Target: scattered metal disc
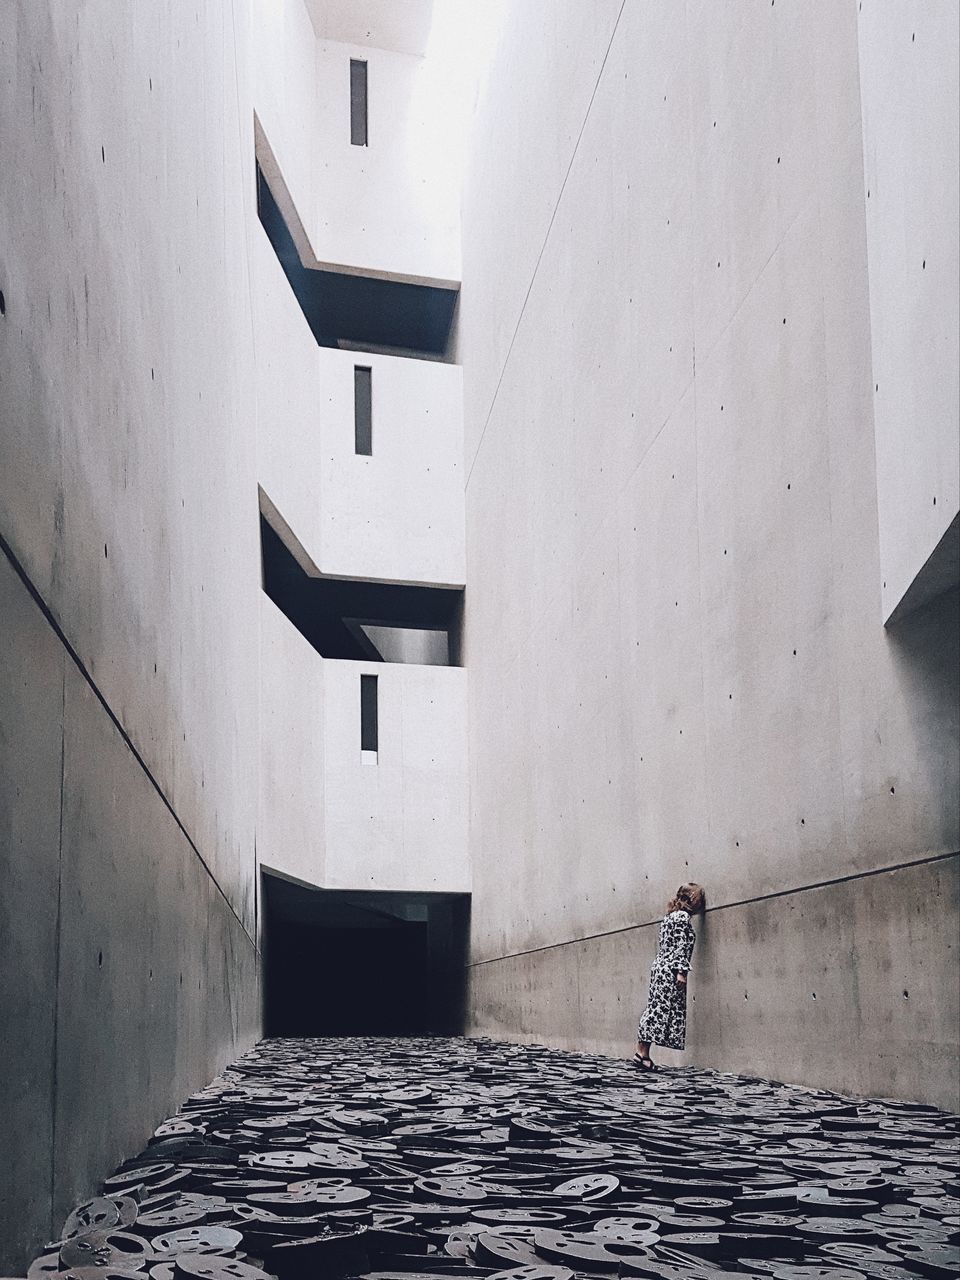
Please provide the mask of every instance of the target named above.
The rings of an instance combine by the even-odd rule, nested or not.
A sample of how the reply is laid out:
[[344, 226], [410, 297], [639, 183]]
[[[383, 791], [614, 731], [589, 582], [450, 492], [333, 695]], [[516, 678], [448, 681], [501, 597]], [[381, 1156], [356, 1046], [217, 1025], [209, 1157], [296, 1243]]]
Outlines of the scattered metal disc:
[[144, 1271], [110, 1266], [92, 1266], [71, 1268], [54, 1273], [58, 1280], [144, 1280]]
[[82, 1203], [68, 1216], [61, 1232], [61, 1239], [65, 1240], [92, 1232], [108, 1231], [120, 1224], [120, 1206], [117, 1200], [105, 1197], [98, 1197]]
[[958, 1221], [958, 1117], [890, 1102], [853, 1103], [830, 1094], [686, 1068], [639, 1076], [629, 1062], [472, 1040], [353, 1041], [263, 1041], [158, 1128], [147, 1149], [104, 1184], [105, 1195], [78, 1208], [64, 1225], [63, 1240], [31, 1266], [29, 1280], [65, 1275], [64, 1251], [76, 1247], [75, 1280], [107, 1280], [106, 1269], [151, 1280], [320, 1280], [345, 1275], [383, 1280], [499, 1276], [501, 1280], [571, 1280], [575, 1276], [637, 1276], [653, 1280], [894, 1280], [955, 1274]]
[[269, 1274], [259, 1267], [233, 1259], [225, 1258], [210, 1254], [194, 1254], [187, 1253], [176, 1256], [173, 1273], [174, 1280], [270, 1280]]
[[92, 1232], [74, 1237], [62, 1244], [60, 1250], [61, 1266], [65, 1269], [91, 1266], [136, 1269], [135, 1264], [151, 1257], [151, 1247], [147, 1240], [127, 1232], [116, 1231]]
[[154, 1254], [159, 1258], [174, 1258], [181, 1252], [205, 1253], [210, 1252], [226, 1252], [237, 1248], [241, 1245], [243, 1237], [240, 1231], [220, 1226], [192, 1226], [179, 1229], [154, 1237], [152, 1242]]

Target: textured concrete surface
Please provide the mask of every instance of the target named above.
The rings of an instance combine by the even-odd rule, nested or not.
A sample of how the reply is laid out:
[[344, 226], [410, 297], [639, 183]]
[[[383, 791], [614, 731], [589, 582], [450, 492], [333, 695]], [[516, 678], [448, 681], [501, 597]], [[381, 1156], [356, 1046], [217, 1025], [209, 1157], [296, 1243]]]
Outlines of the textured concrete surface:
[[[749, 901], [958, 850], [957, 594], [947, 595], [888, 634], [882, 627], [870, 298], [856, 5], [713, 6], [688, 4], [513, 5], [479, 104], [464, 201], [465, 274], [460, 321], [467, 449], [467, 607], [463, 657], [469, 675], [474, 954], [491, 994], [477, 990], [477, 1026], [518, 1027], [572, 1047], [611, 1037], [578, 1011], [611, 1004], [604, 965], [579, 969], [579, 991], [540, 970], [563, 961], [538, 950], [657, 919], [677, 883], [695, 877], [723, 913], [735, 963], [773, 974], [783, 939], [766, 929], [745, 953]], [[875, 955], [864, 939], [900, 939], [908, 973], [929, 964], [927, 942], [956, 929], [954, 908], [932, 903], [926, 939], [897, 925], [897, 895], [865, 893], [874, 913], [842, 960], [850, 975], [830, 996], [829, 1039], [857, 1020], [856, 989], [871, 987]], [[767, 979], [763, 1001], [782, 1004], [777, 1063], [810, 1061], [820, 1083], [850, 1086], [846, 1064], [807, 1058], [807, 984]], [[737, 1066], [752, 1017], [745, 1001], [729, 1006], [722, 1043], [696, 1046], [714, 1066]], [[909, 1080], [887, 1059], [856, 1051], [871, 1090], [943, 1090], [933, 1073]], [[937, 1003], [923, 1039], [947, 1045], [956, 1032], [952, 1006]], [[892, 1048], [909, 1060], [916, 1028], [891, 1020]], [[942, 352], [944, 380], [954, 377], [953, 355]], [[533, 157], [520, 122], [538, 139]]]
[[[263, 599], [261, 787], [258, 853], [261, 866], [312, 885], [333, 889], [469, 892], [470, 880], [467, 851], [466, 675], [459, 667], [323, 660], [269, 600]], [[360, 751], [360, 675], [377, 675], [379, 751]]]
[[[305, 265], [420, 281], [433, 280], [455, 288], [461, 277], [458, 166], [448, 164], [442, 88], [423, 49], [407, 51], [396, 38], [398, 25], [410, 36], [418, 29], [429, 39], [430, 7], [419, 4], [398, 23], [396, 14], [371, 12], [366, 22], [355, 7], [343, 24], [343, 5], [313, 23], [303, 0], [256, 0], [251, 9], [254, 41], [250, 51], [254, 108], [298, 216], [293, 233]], [[353, 57], [368, 63], [368, 146], [353, 146], [350, 140], [349, 63]], [[336, 36], [353, 34], [362, 41], [356, 44], [340, 42]], [[377, 32], [386, 43], [374, 46]]]
[[260, 605], [261, 637], [261, 697], [262, 703], [260, 797], [257, 840], [259, 863], [315, 885], [325, 883], [324, 760], [324, 686], [323, 663], [318, 654], [265, 594]]
[[[714, 911], [694, 922], [698, 935], [690, 982], [687, 1049], [684, 1054], [656, 1048], [653, 1055], [667, 1064], [690, 1063], [748, 1072], [804, 1085], [928, 1100], [952, 1110], [960, 1104], [960, 1068], [955, 1050], [960, 1029], [957, 914], [960, 895], [958, 856]], [[648, 972], [656, 951], [659, 921], [470, 967], [470, 1001], [477, 1033], [524, 1042], [539, 1041], [614, 1055], [630, 1051], [639, 1014], [646, 1002]]]
[[[253, 281], [265, 339], [258, 349], [256, 369], [259, 436], [258, 480], [311, 559], [313, 570], [323, 575], [462, 586], [465, 573], [462, 377], [459, 368], [441, 363], [376, 354], [319, 349], [261, 226], [251, 233]], [[355, 453], [353, 369], [358, 364], [372, 369], [372, 457]]]
[[[320, 533], [319, 571], [324, 575], [463, 587], [465, 580], [462, 378], [460, 368], [446, 364], [374, 354], [320, 350], [319, 391], [315, 414]], [[355, 452], [354, 369], [357, 365], [371, 368], [372, 396], [372, 455], [359, 457]]]
[[74, 1201], [86, 1197], [108, 1169], [141, 1145], [157, 1120], [257, 1037], [259, 1019], [256, 947], [143, 766], [5, 556], [0, 557], [2, 679], [0, 683], [0, 855], [4, 886], [0, 944], [6, 977], [0, 1019], [6, 1051], [1, 1069], [6, 1155], [0, 1191], [2, 1265], [14, 1271], [49, 1235]]
[[140, 1145], [153, 1123], [257, 1035], [256, 872], [259, 682], [259, 581], [254, 324], [246, 245], [257, 225], [246, 11], [242, 5], [161, 5], [142, 15], [113, 0], [89, 5], [7, 4], [0, 14], [0, 163], [9, 175], [0, 200], [0, 534], [34, 586], [60, 635], [17, 585], [2, 555], [0, 710], [4, 984], [0, 998], [0, 1039], [19, 1048], [2, 1067], [5, 1160], [0, 1269], [13, 1273], [52, 1230], [52, 1211], [87, 1192], [117, 1159]]
[[[960, 22], [956, 5], [940, 0], [932, 4], [903, 6], [887, 2], [859, 5], [858, 18], [872, 345], [883, 620], [891, 617], [960, 510], [960, 294], [956, 285], [960, 271], [960, 136], [960, 67], [957, 56]], [[960, 581], [959, 532], [952, 530], [952, 586]]]
[[4, 317], [0, 317], [0, 528], [250, 931], [255, 928], [253, 863], [256, 799], [258, 542], [253, 330], [245, 244], [255, 228], [252, 122], [242, 51], [249, 37], [240, 5], [160, 6], [144, 19], [116, 0], [75, 9], [46, 4], [5, 4], [0, 22], [0, 163], [20, 176], [0, 201]]
[[[325, 888], [469, 892], [471, 883], [467, 847], [467, 676], [463, 669], [448, 667], [324, 660]], [[377, 753], [360, 750], [360, 674], [378, 677], [379, 747]]]
[[314, 25], [318, 38], [361, 45], [415, 55], [423, 55], [427, 49], [434, 16], [434, 0], [406, 0], [401, 8], [391, 0], [366, 0], [361, 8], [351, 0], [305, 0], [307, 10]]
[[[314, 246], [319, 262], [361, 268], [367, 273], [459, 284], [461, 276], [458, 172], [438, 148], [438, 122], [442, 125], [444, 105], [434, 94], [427, 59], [390, 50], [318, 40], [316, 65], [317, 107], [314, 143], [319, 157]], [[368, 62], [368, 146], [359, 148], [350, 144], [348, 84], [351, 57]]]
[[6, 1224], [0, 1266], [13, 1268], [52, 1228], [50, 1198], [53, 1155], [53, 1113], [56, 1014], [50, 996], [57, 982], [58, 914], [64, 661], [62, 648], [7, 560], [0, 553], [0, 884], [0, 971], [5, 975], [1, 1023], [5, 1050], [0, 1055], [0, 1096], [3, 1100], [3, 1128], [6, 1157], [0, 1164], [0, 1221]]

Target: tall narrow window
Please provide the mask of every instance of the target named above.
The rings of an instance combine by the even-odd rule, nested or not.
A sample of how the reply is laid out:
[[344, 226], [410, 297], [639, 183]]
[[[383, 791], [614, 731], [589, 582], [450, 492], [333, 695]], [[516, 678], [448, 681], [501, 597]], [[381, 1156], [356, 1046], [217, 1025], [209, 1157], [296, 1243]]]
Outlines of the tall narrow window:
[[368, 456], [372, 455], [372, 372], [371, 367], [355, 366], [354, 373], [355, 413], [355, 454]]
[[357, 146], [368, 146], [368, 103], [367, 80], [367, 61], [350, 59], [350, 105], [351, 127], [351, 144]]
[[378, 752], [378, 676], [362, 674], [360, 678], [361, 712], [361, 751]]

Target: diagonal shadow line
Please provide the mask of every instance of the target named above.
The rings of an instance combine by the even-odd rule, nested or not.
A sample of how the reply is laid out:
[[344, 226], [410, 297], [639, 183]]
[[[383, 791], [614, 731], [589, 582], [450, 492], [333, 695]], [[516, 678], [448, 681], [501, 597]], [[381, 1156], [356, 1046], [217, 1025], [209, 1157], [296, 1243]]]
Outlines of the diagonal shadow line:
[[497, 400], [529, 299], [540, 268], [541, 263], [579, 148], [620, 22], [627, 0], [621, 2], [590, 98], [561, 186], [518, 316], [484, 423], [467, 475], [464, 488], [468, 488]]
[[0, 533], [0, 554], [4, 555], [31, 598], [63, 647], [67, 656], [73, 663], [97, 700], [204, 869], [217, 892], [258, 955], [259, 951], [256, 939], [248, 929], [193, 838], [174, 808], [161, 785], [93, 677], [11, 546]]

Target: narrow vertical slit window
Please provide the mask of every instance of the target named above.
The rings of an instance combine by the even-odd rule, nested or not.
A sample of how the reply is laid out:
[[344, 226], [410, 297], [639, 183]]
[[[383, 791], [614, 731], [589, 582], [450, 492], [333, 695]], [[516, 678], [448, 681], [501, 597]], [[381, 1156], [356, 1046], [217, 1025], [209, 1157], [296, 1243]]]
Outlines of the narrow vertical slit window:
[[378, 676], [362, 674], [360, 680], [361, 722], [361, 751], [378, 752]]
[[359, 455], [372, 456], [372, 372], [371, 367], [355, 366], [354, 373], [355, 415], [355, 453]]
[[367, 61], [350, 59], [350, 102], [351, 144], [357, 146], [368, 146], [368, 96]]

